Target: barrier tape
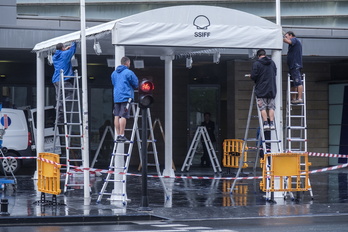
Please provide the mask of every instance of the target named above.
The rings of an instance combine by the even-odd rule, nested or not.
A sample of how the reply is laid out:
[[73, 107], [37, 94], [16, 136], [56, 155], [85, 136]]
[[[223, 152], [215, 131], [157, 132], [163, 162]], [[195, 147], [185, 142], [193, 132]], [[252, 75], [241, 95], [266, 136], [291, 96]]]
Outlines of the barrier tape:
[[[320, 157], [329, 158], [348, 158], [348, 155], [342, 154], [337, 154], [325, 153], [311, 152], [307, 152], [308, 156]], [[37, 157], [16, 157], [10, 156], [6, 156], [4, 157], [0, 157], [0, 159], [37, 159]], [[291, 153], [290, 151], [289, 153]]]
[[[242, 177], [214, 177], [194, 176], [167, 176], [151, 175], [147, 175], [148, 177], [153, 178], [167, 178], [184, 179], [188, 179], [209, 180], [217, 179], [222, 180], [235, 180], [233, 179], [242, 180], [248, 180], [261, 179], [264, 177], [262, 176]], [[114, 171], [101, 169], [87, 168], [83, 168], [76, 166], [70, 166], [71, 169], [72, 167], [75, 171], [79, 171], [81, 172], [86, 170], [90, 172], [97, 172], [101, 173], [125, 175], [134, 176], [142, 176], [141, 174], [137, 174], [121, 172], [117, 173]], [[348, 163], [346, 164], [336, 165], [336, 166], [319, 169], [310, 171], [308, 171], [308, 174], [312, 174], [317, 173], [329, 171], [338, 169], [348, 167]], [[305, 174], [304, 172], [300, 174]]]
[[[196, 179], [203, 180], [201, 179], [208, 180], [217, 179], [230, 180], [235, 179], [242, 180], [261, 179], [262, 177], [263, 176], [251, 177], [237, 177], [239, 178], [233, 177], [212, 177], [192, 176], [167, 176], [151, 175], [147, 175], [147, 177], [154, 178], [168, 178], [187, 179]], [[78, 166], [70, 166], [70, 168], [72, 168], [76, 171], [82, 172], [86, 170], [87, 171], [92, 172], [96, 172], [110, 174], [115, 174], [133, 176], [137, 176], [141, 177], [143, 175], [139, 174], [129, 173], [121, 172], [117, 173], [114, 171], [101, 169], [87, 168], [82, 168]]]
[[0, 159], [37, 159], [37, 157], [19, 157], [8, 156], [4, 157], [0, 157]]
[[309, 156], [327, 157], [330, 158], [348, 158], [348, 155], [341, 154], [337, 154], [321, 153], [311, 152], [307, 152]]
[[[193, 176], [166, 176], [152, 175], [148, 175], [148, 177], [153, 178], [166, 178], [189, 179], [210, 180], [214, 179], [227, 180], [235, 180], [233, 179], [241, 180], [245, 180], [262, 179], [262, 176], [244, 177], [215, 177]], [[69, 166], [76, 171], [83, 172], [83, 171], [96, 172], [108, 174], [115, 174], [114, 171], [102, 169], [90, 168], [82, 168], [78, 166]], [[348, 167], [348, 163], [343, 164], [325, 168], [309, 171], [307, 172], [310, 174], [319, 173], [343, 168]], [[68, 166], [63, 164], [60, 164], [50, 160], [38, 157], [13, 157], [10, 156], [6, 157], [0, 157], [0, 159], [39, 159], [45, 162], [55, 165]], [[325, 153], [318, 153], [308, 152], [308, 156], [328, 157], [333, 158], [348, 158], [348, 155], [333, 154]], [[120, 175], [139, 176], [143, 176], [140, 174], [129, 173], [121, 172], [117, 173]], [[304, 172], [300, 174], [305, 174]]]
[[[342, 154], [335, 154], [325, 153], [309, 152], [304, 152], [308, 154], [308, 156], [313, 156], [329, 158], [348, 158], [348, 155]], [[250, 149], [258, 149], [257, 147], [247, 147]], [[258, 148], [261, 150], [263, 150], [263, 148]], [[267, 149], [267, 151], [270, 151], [270, 149]], [[295, 153], [297, 152], [293, 152], [293, 153]], [[288, 152], [291, 153], [292, 153], [292, 152]]]

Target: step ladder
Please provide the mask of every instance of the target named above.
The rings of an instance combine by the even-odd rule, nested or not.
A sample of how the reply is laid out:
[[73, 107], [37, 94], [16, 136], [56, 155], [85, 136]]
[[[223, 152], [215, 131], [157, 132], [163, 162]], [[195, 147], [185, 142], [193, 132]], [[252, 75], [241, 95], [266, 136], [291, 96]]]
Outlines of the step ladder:
[[[61, 70], [58, 96], [56, 108], [56, 114], [54, 144], [54, 151], [57, 147], [56, 140], [58, 139], [65, 144], [60, 145], [62, 150], [61, 157], [61, 163], [66, 163], [66, 173], [64, 187], [64, 193], [67, 192], [68, 188], [76, 187], [83, 188], [84, 185], [79, 183], [72, 183], [71, 178], [73, 174], [72, 166], [76, 166], [80, 167], [83, 165], [82, 154], [84, 138], [83, 133], [82, 111], [81, 106], [79, 81], [80, 77], [75, 69], [74, 76], [64, 76], [63, 70]], [[66, 78], [71, 78], [71, 85], [65, 85], [64, 80]], [[63, 119], [59, 118], [59, 111], [62, 109]]]
[[[133, 148], [135, 143], [135, 138], [137, 143], [139, 151], [139, 156], [141, 156], [141, 146], [142, 140], [141, 142], [139, 130], [142, 129], [137, 125], [139, 125], [138, 120], [142, 117], [141, 113], [141, 109], [137, 103], [131, 103], [131, 117], [134, 118], [133, 125], [132, 129], [126, 129], [126, 131], [131, 131], [131, 135], [129, 141], [124, 142], [125, 145], [129, 145], [126, 153], [117, 153], [118, 147], [121, 143], [117, 142], [116, 137], [116, 132], [115, 135], [114, 146], [107, 175], [105, 179], [97, 200], [97, 204], [101, 202], [103, 196], [106, 195], [111, 196], [110, 200], [114, 196], [120, 197], [124, 206], [127, 204], [126, 183], [127, 175], [131, 158]], [[148, 140], [146, 141], [148, 144], [152, 143], [152, 151], [150, 152], [154, 157], [157, 173], [160, 177], [160, 169], [156, 145], [156, 141], [154, 138], [150, 109], [147, 109], [147, 114], [150, 136]], [[122, 183], [122, 190], [118, 193], [110, 192], [106, 192], [107, 187], [109, 182], [118, 182]], [[115, 166], [117, 165], [115, 161], [119, 157], [125, 157], [124, 166]]]
[[[303, 104], [294, 104], [291, 102], [292, 94], [297, 94], [297, 91], [291, 91], [291, 84], [293, 81], [288, 73], [287, 90], [286, 123], [285, 139], [286, 137], [285, 148], [285, 152], [303, 153], [307, 153], [307, 122], [306, 117], [307, 119], [306, 98], [306, 78], [305, 74], [302, 74], [303, 90], [302, 96], [303, 98]], [[313, 193], [311, 188], [309, 188], [309, 192], [312, 199], [313, 199]], [[308, 177], [308, 184], [310, 187], [310, 180]], [[301, 166], [304, 166], [305, 164], [301, 162]], [[291, 192], [290, 196], [291, 195], [293, 197]]]
[[[160, 119], [156, 118], [158, 119], [155, 119], [152, 125], [152, 130], [155, 131], [155, 129], [157, 126], [157, 124], [159, 128], [162, 136], [163, 142], [165, 142], [165, 136], [164, 132]], [[175, 172], [176, 168], [173, 159], [172, 161], [172, 167]], [[142, 167], [142, 166], [141, 162], [140, 164], [139, 162], [138, 171], [140, 171]], [[153, 164], [148, 164], [149, 166], [153, 166]], [[150, 136], [149, 139], [150, 141]], [[140, 152], [139, 153], [140, 155]], [[141, 158], [140, 159], [141, 161]]]
[[210, 139], [210, 137], [205, 126], [199, 126], [197, 129], [193, 139], [186, 157], [182, 167], [180, 171], [185, 171], [183, 170], [189, 171], [191, 164], [192, 166], [192, 161], [197, 150], [198, 145], [201, 141], [201, 137], [203, 137], [204, 143], [206, 147], [214, 172], [214, 173], [221, 172], [222, 172], [221, 165], [220, 167], [219, 161], [216, 155], [215, 149]]
[[[274, 120], [275, 130], [264, 131], [263, 126], [263, 122], [261, 114], [259, 107], [257, 103], [257, 98], [255, 95], [255, 87], [254, 85], [252, 92], [249, 109], [246, 128], [243, 143], [241, 155], [239, 161], [239, 165], [237, 173], [230, 190], [230, 193], [233, 194], [233, 192], [245, 162], [244, 157], [248, 142], [256, 142], [256, 155], [254, 165], [254, 175], [256, 172], [256, 168], [259, 158], [261, 151], [265, 154], [270, 152], [271, 145], [274, 144], [277, 146], [277, 152], [281, 152], [282, 148], [281, 147], [281, 140], [279, 140], [278, 133], [277, 123], [275, 123], [276, 119], [275, 117]], [[254, 101], [256, 107], [258, 122], [258, 128], [250, 128], [251, 118], [257, 118], [253, 115], [254, 105]], [[259, 131], [256, 137], [250, 138], [249, 135], [249, 130], [256, 129]], [[248, 152], [251, 150], [249, 147]]]
[[97, 159], [99, 155], [106, 138], [108, 132], [112, 137], [113, 139], [114, 137], [114, 131], [113, 131], [114, 129], [110, 126], [106, 126], [103, 133], [102, 137], [100, 141], [97, 149], [95, 155], [91, 164], [91, 168], [94, 168], [94, 166], [98, 161]]

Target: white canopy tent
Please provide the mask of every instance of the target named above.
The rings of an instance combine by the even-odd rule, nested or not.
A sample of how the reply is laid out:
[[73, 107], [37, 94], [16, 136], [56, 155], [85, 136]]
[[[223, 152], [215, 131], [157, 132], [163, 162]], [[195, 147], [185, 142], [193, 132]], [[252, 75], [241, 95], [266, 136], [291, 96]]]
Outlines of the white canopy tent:
[[[105, 36], [110, 45], [125, 46], [127, 54], [137, 54], [145, 56], [152, 56], [175, 55], [210, 48], [238, 49], [259, 48], [281, 50], [283, 45], [282, 40], [281, 27], [267, 20], [251, 14], [227, 8], [207, 6], [195, 6], [179, 6], [162, 8], [141, 13], [86, 29], [86, 35], [87, 39], [103, 39]], [[65, 43], [80, 40], [80, 31], [58, 37], [39, 43], [34, 47], [33, 51], [41, 53], [47, 51], [53, 51], [56, 44], [61, 42]], [[112, 32], [111, 41], [109, 36], [106, 36]]]
[[[173, 176], [172, 163], [172, 149], [173, 145], [172, 136], [173, 127], [172, 110], [172, 61], [177, 56], [188, 56], [203, 53], [235, 54], [246, 49], [257, 49], [261, 48], [272, 50], [272, 57], [278, 68], [278, 92], [281, 93], [281, 52], [283, 46], [281, 26], [259, 17], [248, 13], [226, 8], [209, 6], [185, 5], [155, 9], [106, 23], [86, 29], [86, 38], [99, 41], [102, 47], [103, 53], [115, 54], [115, 67], [119, 64], [121, 57], [125, 55], [132, 56], [155, 56], [165, 60], [165, 169], [163, 174], [167, 176]], [[38, 115], [41, 114], [42, 121], [38, 119], [38, 137], [37, 152], [43, 152], [43, 128], [44, 70], [44, 58], [54, 50], [57, 43], [66, 43], [80, 40], [80, 31], [69, 34], [38, 43], [33, 50], [37, 55], [37, 91]], [[276, 117], [280, 118], [281, 94], [278, 94], [276, 101]], [[276, 128], [283, 128], [280, 124]], [[94, 53], [90, 46], [89, 51]]]

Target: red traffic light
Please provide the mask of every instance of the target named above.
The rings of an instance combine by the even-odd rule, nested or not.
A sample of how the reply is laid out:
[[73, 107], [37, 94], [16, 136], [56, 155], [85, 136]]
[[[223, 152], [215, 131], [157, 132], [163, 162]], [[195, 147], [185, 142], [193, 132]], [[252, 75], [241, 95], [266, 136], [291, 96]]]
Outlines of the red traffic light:
[[141, 108], [147, 108], [151, 106], [154, 101], [153, 94], [154, 86], [153, 82], [152, 82], [148, 80], [144, 80], [140, 83], [139, 88], [139, 103]]
[[147, 81], [143, 81], [140, 85], [140, 88], [139, 89], [143, 92], [147, 92], [145, 93], [152, 91], [154, 89], [154, 85], [151, 81], [145, 80]]

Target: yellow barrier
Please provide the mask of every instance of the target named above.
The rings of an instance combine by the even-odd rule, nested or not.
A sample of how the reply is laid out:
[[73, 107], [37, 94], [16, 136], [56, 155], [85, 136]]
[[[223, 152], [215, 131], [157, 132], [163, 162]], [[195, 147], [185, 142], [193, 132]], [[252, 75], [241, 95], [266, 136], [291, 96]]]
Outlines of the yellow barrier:
[[[311, 187], [309, 183], [309, 167], [311, 164], [308, 160], [308, 153], [270, 153], [264, 155], [264, 159], [261, 159], [262, 169], [263, 167], [262, 174], [263, 172], [262, 180], [260, 183], [260, 188], [265, 192], [271, 192], [282, 191], [286, 192], [301, 191], [308, 191]], [[275, 181], [280, 184], [275, 185]]]
[[223, 195], [222, 196], [222, 205], [225, 206], [246, 206], [247, 204], [248, 185], [245, 183], [241, 183], [236, 185], [235, 190], [234, 188], [232, 196], [230, 190], [231, 189], [232, 183], [232, 181], [234, 180], [223, 180], [222, 187], [222, 191]]
[[[243, 140], [237, 139], [225, 139], [223, 143], [223, 160], [222, 162], [224, 167], [238, 168], [239, 166], [239, 162], [243, 147]], [[241, 168], [245, 168], [248, 167], [247, 160], [247, 153], [248, 147], [246, 146], [245, 148], [243, 161], [244, 161], [243, 167]]]
[[60, 170], [61, 166], [59, 163], [59, 155], [51, 153], [41, 153], [39, 154], [38, 165], [38, 180], [37, 187], [38, 185], [38, 190], [44, 193], [58, 195], [61, 193], [60, 184]]

